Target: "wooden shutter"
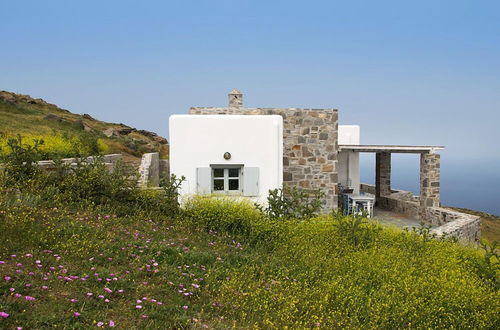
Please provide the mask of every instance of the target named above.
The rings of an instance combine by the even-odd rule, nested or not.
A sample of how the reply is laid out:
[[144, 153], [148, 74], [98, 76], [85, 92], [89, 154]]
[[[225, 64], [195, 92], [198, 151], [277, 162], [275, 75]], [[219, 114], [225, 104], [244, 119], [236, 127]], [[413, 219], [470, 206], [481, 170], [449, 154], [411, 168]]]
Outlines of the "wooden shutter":
[[244, 167], [243, 170], [243, 195], [246, 196], [258, 196], [259, 192], [259, 168], [257, 167]]
[[209, 167], [201, 167], [196, 169], [197, 177], [196, 175], [197, 189], [197, 194], [203, 195], [207, 194], [211, 194], [212, 169]]

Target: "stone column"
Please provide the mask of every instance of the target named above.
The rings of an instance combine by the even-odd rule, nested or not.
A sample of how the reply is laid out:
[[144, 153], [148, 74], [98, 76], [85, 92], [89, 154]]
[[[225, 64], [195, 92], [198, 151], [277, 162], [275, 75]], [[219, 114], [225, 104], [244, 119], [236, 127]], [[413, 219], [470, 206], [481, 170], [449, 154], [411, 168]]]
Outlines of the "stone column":
[[154, 153], [147, 153], [142, 156], [141, 163], [139, 169], [139, 175], [140, 175], [138, 184], [142, 187], [159, 187], [159, 171], [160, 173], [159, 166], [160, 168], [159, 159], [159, 152]]
[[421, 208], [430, 207], [440, 207], [440, 155], [433, 153], [422, 153], [420, 160], [420, 204]]
[[389, 195], [391, 191], [391, 153], [385, 152], [376, 152], [376, 178], [375, 182], [376, 186], [376, 198], [383, 196]]

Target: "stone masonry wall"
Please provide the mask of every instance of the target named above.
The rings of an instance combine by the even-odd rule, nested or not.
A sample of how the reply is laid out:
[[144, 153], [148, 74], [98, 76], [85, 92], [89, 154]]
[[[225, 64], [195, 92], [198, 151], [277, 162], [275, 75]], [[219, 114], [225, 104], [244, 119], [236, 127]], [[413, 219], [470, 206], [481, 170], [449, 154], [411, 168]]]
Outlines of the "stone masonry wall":
[[338, 199], [336, 187], [338, 181], [337, 168], [338, 138], [338, 114], [336, 109], [308, 109], [286, 108], [259, 108], [225, 107], [221, 108], [209, 107], [192, 107], [189, 113], [204, 115], [218, 114], [231, 115], [279, 115], [283, 117], [284, 125], [283, 137], [284, 145], [283, 165], [284, 169], [283, 178], [285, 187], [296, 187], [309, 190], [319, 189], [326, 194], [323, 203], [323, 210], [330, 210], [338, 207]]
[[[384, 209], [408, 215], [417, 219], [421, 219], [425, 223], [434, 226], [431, 231], [439, 236], [445, 234], [455, 237], [462, 242], [475, 242], [479, 240], [480, 236], [480, 217], [440, 207], [422, 207], [418, 196], [415, 196], [410, 192], [392, 189], [390, 195], [378, 197], [378, 206]], [[376, 186], [364, 183], [360, 185], [360, 191], [373, 194]]]
[[138, 184], [142, 187], [158, 187], [160, 178], [160, 167], [159, 152], [153, 153], [147, 153], [143, 155], [141, 161], [139, 169], [139, 180]]

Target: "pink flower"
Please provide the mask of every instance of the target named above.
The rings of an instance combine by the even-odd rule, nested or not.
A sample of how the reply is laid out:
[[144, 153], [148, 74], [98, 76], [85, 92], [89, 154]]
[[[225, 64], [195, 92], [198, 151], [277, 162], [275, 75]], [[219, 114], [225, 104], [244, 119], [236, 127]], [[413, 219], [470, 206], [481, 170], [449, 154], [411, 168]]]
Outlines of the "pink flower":
[[10, 288], [9, 290], [10, 292], [14, 292], [15, 290], [15, 288]]
[[89, 297], [93, 295], [93, 293], [89, 292], [85, 294]]
[[113, 320], [110, 320], [109, 323], [109, 327], [115, 327], [115, 324]]
[[181, 307], [185, 310], [188, 310], [189, 307], [186, 305], [185, 305]]
[[1, 261], [0, 259], [0, 265], [6, 264], [5, 263], [5, 261]]
[[78, 312], [74, 312], [73, 315], [75, 317], [79, 317], [81, 314]]
[[45, 285], [41, 287], [43, 290], [47, 290], [48, 288], [48, 286], [45, 286]]
[[71, 303], [76, 303], [78, 300], [74, 298], [73, 298], [71, 299], [70, 300]]
[[121, 293], [125, 292], [124, 291], [123, 289], [120, 289], [116, 292]]
[[99, 300], [100, 299], [104, 299], [104, 296], [102, 295], [98, 295]]
[[98, 322], [97, 325], [99, 327], [101, 327], [105, 324], [102, 322]]
[[37, 264], [41, 264], [41, 261], [40, 260], [36, 260], [35, 263]]
[[28, 253], [24, 256], [28, 257], [32, 257], [32, 254]]
[[140, 305], [136, 305], [135, 308], [138, 309], [142, 309], [142, 306]]
[[17, 293], [14, 295], [16, 298], [20, 298], [23, 296], [21, 294]]
[[110, 289], [106, 287], [105, 286], [104, 291], [106, 291], [107, 293], [111, 293], [114, 292]]
[[9, 316], [9, 314], [5, 312], [0, 312], [0, 317], [4, 318], [8, 318]]
[[25, 300], [28, 301], [34, 301], [37, 299], [31, 296], [25, 296]]

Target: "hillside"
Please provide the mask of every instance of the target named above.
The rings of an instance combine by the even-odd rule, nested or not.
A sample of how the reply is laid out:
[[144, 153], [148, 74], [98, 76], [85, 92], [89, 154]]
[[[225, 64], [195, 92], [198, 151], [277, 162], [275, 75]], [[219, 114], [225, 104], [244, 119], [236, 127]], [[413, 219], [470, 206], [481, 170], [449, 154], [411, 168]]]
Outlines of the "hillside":
[[76, 114], [40, 99], [35, 99], [29, 96], [0, 90], [0, 137], [10, 136], [18, 134], [33, 136], [39, 136], [55, 134], [59, 134], [70, 137], [77, 136], [84, 139], [90, 137], [97, 138], [105, 144], [107, 153], [122, 153], [127, 160], [137, 160], [143, 153], [159, 151], [162, 158], [168, 158], [168, 141], [155, 133], [130, 127], [124, 124], [110, 123], [98, 120], [87, 114]]

